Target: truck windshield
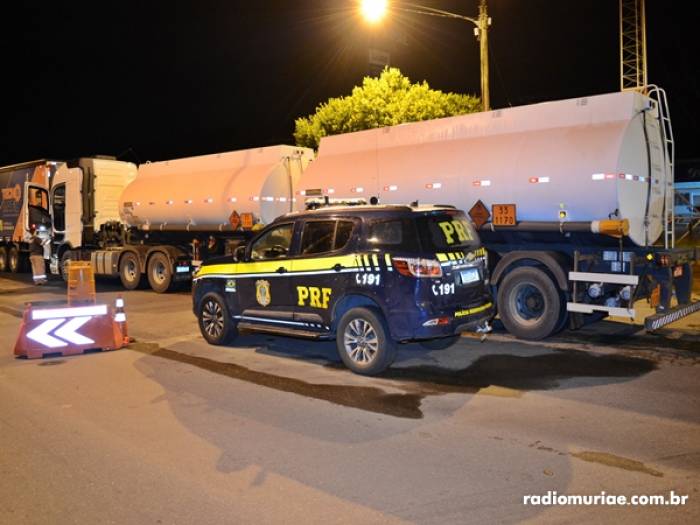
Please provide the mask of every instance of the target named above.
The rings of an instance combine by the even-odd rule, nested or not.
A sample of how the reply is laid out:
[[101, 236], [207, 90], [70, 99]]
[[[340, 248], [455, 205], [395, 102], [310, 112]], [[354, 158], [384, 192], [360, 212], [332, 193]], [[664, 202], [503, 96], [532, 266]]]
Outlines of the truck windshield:
[[469, 220], [463, 212], [455, 210], [417, 217], [418, 231], [423, 249], [427, 251], [442, 251], [474, 247], [481, 243], [477, 233]]

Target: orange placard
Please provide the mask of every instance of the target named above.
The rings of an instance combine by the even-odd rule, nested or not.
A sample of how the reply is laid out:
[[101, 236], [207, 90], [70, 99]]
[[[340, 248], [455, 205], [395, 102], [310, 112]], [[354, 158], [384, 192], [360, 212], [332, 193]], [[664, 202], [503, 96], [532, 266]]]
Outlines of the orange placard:
[[253, 227], [254, 223], [254, 218], [252, 213], [242, 213], [240, 215], [241, 227], [244, 229], [250, 229]]
[[517, 221], [516, 208], [516, 204], [492, 204], [492, 224], [495, 226], [515, 226]]

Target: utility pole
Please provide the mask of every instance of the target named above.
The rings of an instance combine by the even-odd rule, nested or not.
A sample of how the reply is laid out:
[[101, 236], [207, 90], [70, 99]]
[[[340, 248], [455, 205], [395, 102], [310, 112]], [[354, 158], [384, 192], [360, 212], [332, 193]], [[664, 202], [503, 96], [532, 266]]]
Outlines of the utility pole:
[[490, 111], [489, 74], [488, 39], [488, 28], [490, 24], [490, 20], [488, 14], [486, 0], [480, 0], [478, 23], [476, 31], [478, 31], [477, 37], [480, 43], [480, 58], [481, 88], [482, 102], [484, 111]]

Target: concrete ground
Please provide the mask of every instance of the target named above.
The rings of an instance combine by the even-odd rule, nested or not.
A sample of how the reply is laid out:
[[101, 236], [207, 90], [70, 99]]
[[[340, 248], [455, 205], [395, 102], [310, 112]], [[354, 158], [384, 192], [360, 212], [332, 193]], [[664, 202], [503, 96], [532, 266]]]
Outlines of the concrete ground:
[[[380, 378], [359, 377], [341, 367], [332, 344], [261, 335], [242, 335], [232, 347], [211, 347], [201, 340], [187, 293], [160, 295], [145, 290], [124, 293], [130, 334], [136, 341], [124, 350], [39, 360], [16, 359], [12, 354], [25, 301], [62, 300], [65, 292], [61, 282], [35, 289], [28, 276], [0, 276], [0, 523], [173, 523], [550, 523], [672, 523], [700, 521], [700, 312], [651, 336], [637, 325], [607, 321], [539, 343], [520, 342], [499, 330], [482, 343], [467, 336], [449, 350], [428, 353], [415, 344], [402, 346], [396, 364]], [[564, 495], [688, 495], [686, 505], [622, 506], [524, 505], [525, 495], [546, 495], [549, 490]], [[119, 291], [115, 283], [98, 282], [99, 300], [112, 301]]]

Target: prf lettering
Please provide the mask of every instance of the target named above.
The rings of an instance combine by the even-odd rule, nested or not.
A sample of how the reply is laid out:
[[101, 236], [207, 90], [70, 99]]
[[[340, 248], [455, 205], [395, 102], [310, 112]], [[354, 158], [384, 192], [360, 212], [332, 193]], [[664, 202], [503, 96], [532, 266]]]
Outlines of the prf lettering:
[[[445, 237], [447, 244], [454, 244], [458, 240], [464, 242], [472, 240], [463, 223], [457, 219], [452, 221], [446, 221], [438, 223]], [[457, 239], [454, 238], [456, 234]]]
[[307, 300], [310, 307], [327, 309], [332, 290], [331, 288], [308, 287], [304, 286], [297, 286], [298, 298], [298, 306], [306, 306]]

